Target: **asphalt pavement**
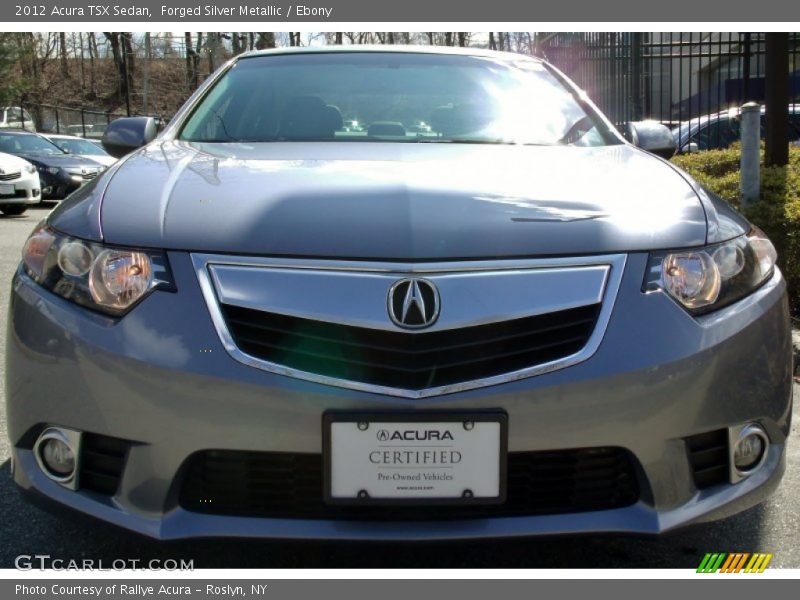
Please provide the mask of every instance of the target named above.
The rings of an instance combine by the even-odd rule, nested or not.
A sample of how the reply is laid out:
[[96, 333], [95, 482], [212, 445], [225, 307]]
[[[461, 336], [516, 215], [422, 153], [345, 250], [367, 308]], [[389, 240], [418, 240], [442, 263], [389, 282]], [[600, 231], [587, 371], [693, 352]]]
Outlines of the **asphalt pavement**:
[[[696, 526], [659, 537], [583, 536], [508, 541], [428, 543], [342, 543], [208, 540], [161, 543], [97, 522], [80, 520], [46, 512], [27, 503], [10, 479], [9, 452], [4, 407], [0, 412], [0, 568], [13, 568], [17, 555], [49, 555], [55, 559], [92, 559], [110, 563], [116, 559], [192, 559], [196, 568], [536, 568], [696, 568], [706, 552], [774, 552], [771, 567], [800, 568], [800, 444], [795, 415], [786, 474], [776, 494], [766, 503], [724, 521]], [[0, 216], [0, 365], [4, 364], [6, 319], [11, 277], [18, 265], [22, 244], [37, 222], [46, 216], [48, 208], [36, 207], [20, 218]], [[0, 367], [0, 405], [5, 405], [4, 372]]]

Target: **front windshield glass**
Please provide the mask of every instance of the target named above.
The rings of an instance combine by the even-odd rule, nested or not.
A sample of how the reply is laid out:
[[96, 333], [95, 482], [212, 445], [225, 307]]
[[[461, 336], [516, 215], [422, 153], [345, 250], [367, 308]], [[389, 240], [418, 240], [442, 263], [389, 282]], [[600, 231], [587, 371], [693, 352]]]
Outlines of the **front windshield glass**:
[[529, 60], [510, 61], [470, 56], [403, 53], [364, 52], [266, 56], [243, 59], [230, 69], [209, 92], [185, 124], [179, 136], [182, 140], [203, 142], [352, 141], [497, 143], [602, 145], [617, 142], [609, 136], [602, 121], [590, 114], [567, 88], [540, 62]]
[[93, 143], [82, 139], [72, 139], [56, 138], [51, 141], [61, 149], [72, 154], [85, 155], [108, 156], [108, 155], [104, 150]]
[[26, 153], [39, 154], [63, 154], [62, 150], [47, 140], [35, 135], [0, 134], [0, 152], [12, 154]]

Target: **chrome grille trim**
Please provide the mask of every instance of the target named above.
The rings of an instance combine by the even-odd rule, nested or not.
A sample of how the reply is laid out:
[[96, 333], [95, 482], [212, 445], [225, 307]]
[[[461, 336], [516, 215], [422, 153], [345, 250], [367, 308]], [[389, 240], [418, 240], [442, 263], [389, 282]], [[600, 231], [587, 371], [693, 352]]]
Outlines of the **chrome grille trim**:
[[[457, 261], [430, 263], [412, 263], [262, 258], [192, 253], [191, 257], [202, 293], [221, 342], [229, 355], [240, 363], [276, 374], [342, 388], [403, 398], [417, 399], [448, 394], [511, 382], [569, 367], [589, 359], [597, 350], [604, 336], [619, 289], [627, 257], [623, 254], [583, 257], [552, 258], [519, 260]], [[496, 271], [561, 268], [593, 266], [610, 266], [602, 295], [602, 304], [594, 330], [585, 346], [578, 352], [556, 360], [494, 376], [442, 386], [416, 390], [389, 387], [348, 380], [295, 369], [254, 357], [242, 351], [235, 343], [222, 313], [210, 269], [212, 265], [240, 266], [298, 270], [325, 270], [355, 273], [385, 273], [402, 277], [410, 275], [429, 275], [466, 272], [490, 273]]]

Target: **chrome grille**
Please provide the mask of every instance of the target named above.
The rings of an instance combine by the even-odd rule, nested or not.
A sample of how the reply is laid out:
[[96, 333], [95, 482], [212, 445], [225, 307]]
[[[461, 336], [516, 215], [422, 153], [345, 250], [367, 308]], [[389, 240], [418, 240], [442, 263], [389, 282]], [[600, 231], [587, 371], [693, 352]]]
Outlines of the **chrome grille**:
[[[418, 263], [320, 260], [193, 254], [192, 259], [210, 315], [224, 348], [237, 362], [273, 373], [349, 389], [407, 398], [424, 398], [505, 383], [575, 365], [592, 357], [601, 343], [612, 312], [627, 258], [622, 254], [590, 257]], [[437, 289], [441, 306], [438, 316], [423, 328], [399, 325], [392, 314], [392, 289], [410, 279], [427, 281]]]
[[0, 181], [11, 181], [17, 179], [21, 177], [21, 172], [16, 172], [12, 173], [8, 173], [0, 174]]
[[485, 378], [556, 360], [575, 353], [585, 345], [594, 328], [600, 306], [596, 304], [536, 316], [471, 327], [426, 333], [414, 333], [363, 328], [293, 317], [222, 304], [224, 317], [236, 344], [249, 355], [295, 369], [327, 376], [395, 388], [416, 390], [459, 383], [477, 378]]

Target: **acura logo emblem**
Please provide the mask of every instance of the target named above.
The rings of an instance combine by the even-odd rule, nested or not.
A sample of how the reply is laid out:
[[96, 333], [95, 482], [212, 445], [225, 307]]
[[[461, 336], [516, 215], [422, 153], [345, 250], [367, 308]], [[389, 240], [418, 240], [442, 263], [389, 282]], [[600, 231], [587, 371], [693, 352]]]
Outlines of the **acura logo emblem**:
[[428, 327], [435, 323], [439, 315], [440, 304], [438, 291], [432, 282], [418, 278], [410, 278], [397, 281], [390, 289], [388, 295], [388, 312], [393, 323], [400, 327], [410, 329], [418, 329]]

